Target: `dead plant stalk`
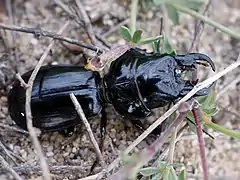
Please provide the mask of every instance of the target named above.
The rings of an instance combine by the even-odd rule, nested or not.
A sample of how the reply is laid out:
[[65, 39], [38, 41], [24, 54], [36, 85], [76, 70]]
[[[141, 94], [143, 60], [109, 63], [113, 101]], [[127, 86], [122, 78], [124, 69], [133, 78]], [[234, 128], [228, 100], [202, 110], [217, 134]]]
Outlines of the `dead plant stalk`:
[[103, 52], [98, 48], [96, 47], [85, 43], [81, 41], [75, 40], [77, 39], [73, 39], [60, 35], [59, 33], [55, 33], [47, 31], [42, 30], [42, 29], [22, 27], [22, 26], [11, 25], [7, 25], [2, 23], [0, 23], [0, 27], [1, 29], [5, 29], [14, 31], [18, 31], [21, 32], [34, 34], [38, 36], [43, 36], [52, 38], [58, 40], [68, 42], [68, 43], [77, 45], [88, 49], [94, 51]]
[[1, 167], [5, 169], [11, 173], [16, 180], [23, 180], [17, 173], [16, 171], [12, 169], [2, 156], [0, 154], [0, 163]]
[[[43, 171], [43, 175], [45, 180], [49, 180], [51, 179], [50, 172], [41, 147], [40, 143], [38, 140], [35, 129], [34, 130], [32, 121], [31, 104], [31, 98], [33, 86], [34, 81], [37, 75], [37, 74], [41, 67], [48, 54], [55, 42], [53, 39], [41, 57], [34, 69], [31, 75], [27, 84], [28, 84], [28, 88], [26, 90], [26, 97], [25, 108], [27, 124], [28, 131], [33, 143], [35, 148], [37, 152], [38, 157], [40, 161], [40, 165]], [[68, 26], [70, 21], [67, 21], [62, 27], [59, 31], [58, 33], [62, 33], [67, 27]]]
[[90, 126], [81, 106], [77, 99], [73, 93], [71, 93], [70, 96], [71, 99], [79, 116], [80, 116], [87, 130], [91, 141], [94, 147], [97, 154], [99, 160], [100, 160], [102, 167], [105, 167], [106, 166], [104, 160], [97, 142], [94, 136]]

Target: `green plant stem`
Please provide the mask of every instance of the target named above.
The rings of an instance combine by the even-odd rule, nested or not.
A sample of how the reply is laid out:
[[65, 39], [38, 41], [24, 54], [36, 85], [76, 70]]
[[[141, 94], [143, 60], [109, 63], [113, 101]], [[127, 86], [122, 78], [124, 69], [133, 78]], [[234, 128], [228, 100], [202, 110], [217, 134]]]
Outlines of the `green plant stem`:
[[138, 2], [139, 4], [138, 0], [132, 0], [131, 7], [130, 22], [130, 30], [133, 36], [134, 31], [135, 33], [136, 27], [136, 22], [138, 7]]
[[161, 6], [163, 13], [163, 19], [164, 33], [164, 37], [165, 35], [168, 39], [172, 38], [170, 36], [170, 26], [168, 21], [169, 17], [167, 11], [167, 10], [164, 4]]
[[217, 131], [232, 137], [235, 138], [236, 138], [240, 139], [240, 132], [238, 131], [233, 131], [228, 129], [221, 126], [219, 126], [219, 125], [209, 121], [207, 123], [206, 121], [203, 123], [209, 127]]
[[174, 152], [175, 148], [176, 138], [178, 130], [177, 129], [179, 128], [176, 128], [172, 134], [170, 143], [168, 157], [168, 161], [169, 163], [173, 163], [174, 157]]
[[176, 3], [168, 3], [170, 4], [176, 8], [177, 10], [190, 15], [201, 20], [206, 23], [223, 32], [224, 33], [228, 34], [228, 35], [233, 37], [237, 39], [240, 39], [240, 33], [236, 32], [233, 31], [226, 27], [207, 17], [202, 15], [199, 13], [188, 8], [186, 8]]

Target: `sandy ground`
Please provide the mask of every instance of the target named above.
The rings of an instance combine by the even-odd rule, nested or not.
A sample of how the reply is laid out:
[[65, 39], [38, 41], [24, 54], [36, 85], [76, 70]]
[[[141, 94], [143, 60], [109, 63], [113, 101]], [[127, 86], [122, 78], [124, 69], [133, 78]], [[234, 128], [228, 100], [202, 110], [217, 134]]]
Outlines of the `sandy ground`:
[[[86, 176], [96, 156], [94, 150], [85, 130], [80, 125], [73, 137], [65, 138], [57, 133], [46, 133], [41, 136], [40, 140], [48, 162], [52, 166], [60, 166], [67, 165], [80, 167], [76, 170], [65, 170], [62, 172], [55, 172], [57, 179], [75, 179]], [[5, 87], [14, 75], [13, 67], [17, 66], [18, 72], [23, 73], [34, 67], [49, 43], [50, 39], [44, 37], [36, 38], [31, 34], [17, 33], [15, 41], [11, 40], [11, 33], [6, 31], [0, 42], [0, 53], [9, 53], [10, 55], [7, 60], [0, 62], [1, 68], [3, 63], [4, 74], [8, 73], [8, 79], [1, 80], [1, 88]], [[211, 132], [216, 138], [213, 140], [206, 136], [206, 153], [209, 166], [209, 172], [212, 180], [223, 180], [227, 179], [236, 180], [240, 179], [240, 141], [221, 134]], [[18, 25], [33, 27], [40, 27], [45, 30], [57, 32], [64, 23], [69, 19], [67, 12], [53, 2], [49, 3], [47, 0], [40, 1], [16, 0], [14, 7], [14, 23]], [[7, 157], [5, 152], [0, 147], [0, 153], [7, 161], [11, 165], [20, 173], [23, 178], [30, 179], [35, 179], [39, 177], [41, 171], [34, 169], [27, 169], [38, 165], [35, 152], [33, 151], [32, 144], [28, 136], [6, 128], [0, 128], [0, 140], [10, 152], [16, 155], [15, 159], [16, 165]], [[219, 113], [214, 117], [215, 121], [230, 129], [240, 130], [240, 100], [239, 96], [240, 90], [239, 82], [240, 76], [239, 68], [219, 80], [216, 86], [218, 102], [221, 109]], [[206, 25], [199, 44], [198, 52], [207, 54], [214, 60], [218, 72], [235, 61], [240, 51], [240, 42]], [[102, 35], [110, 29], [129, 17], [129, 4], [125, 1], [109, 0], [105, 1], [101, 0], [81, 0], [85, 8], [92, 20], [96, 33]], [[108, 116], [108, 123], [107, 130], [108, 134], [111, 139], [107, 139], [105, 143], [104, 158], [107, 163], [111, 163], [141, 132], [128, 121], [117, 114], [112, 107], [107, 108]], [[202, 175], [198, 145], [196, 136], [189, 131], [184, 131], [183, 137], [177, 144], [175, 152], [175, 161], [184, 162], [189, 174], [189, 179], [202, 179]], [[240, 9], [231, 7], [233, 1], [213, 0], [208, 13], [211, 18], [240, 33]], [[194, 29], [193, 26], [193, 18], [186, 16], [182, 16], [181, 25], [171, 27], [172, 43], [178, 52], [187, 52], [192, 42]], [[162, 13], [155, 7], [139, 15], [138, 25], [146, 31], [146, 36], [151, 36], [158, 35], [159, 31], [159, 20]], [[82, 55], [75, 55], [64, 47], [61, 43], [56, 43], [52, 49], [52, 55], [47, 57], [45, 64], [55, 62], [62, 64], [77, 64]], [[0, 99], [0, 123], [16, 127], [9, 116], [7, 108], [7, 99], [3, 89]], [[72, 21], [63, 35], [80, 40], [86, 38], [84, 31], [77, 25], [75, 21]], [[113, 43], [123, 44], [126, 42], [120, 38], [118, 32], [115, 32], [106, 37], [106, 41]], [[99, 118], [90, 121], [93, 131], [99, 140]], [[6, 44], [10, 47], [15, 44], [17, 51], [17, 58], [13, 55], [12, 51], [7, 51]], [[208, 70], [199, 74], [202, 79], [209, 77], [214, 73]], [[9, 175], [5, 171], [1, 171], [0, 179], [10, 179]], [[147, 142], [143, 141], [135, 150], [136, 151], [147, 145]], [[63, 0], [64, 4], [68, 5], [72, 5], [72, 1]], [[4, 22], [9, 25], [11, 20], [7, 16]]]

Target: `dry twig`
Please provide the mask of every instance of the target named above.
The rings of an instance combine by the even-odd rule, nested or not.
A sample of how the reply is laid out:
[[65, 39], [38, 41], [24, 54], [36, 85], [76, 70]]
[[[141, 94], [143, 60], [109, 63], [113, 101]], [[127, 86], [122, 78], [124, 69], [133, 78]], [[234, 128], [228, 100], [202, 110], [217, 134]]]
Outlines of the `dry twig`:
[[43, 36], [52, 38], [58, 40], [68, 42], [68, 43], [77, 45], [88, 49], [94, 51], [103, 52], [96, 47], [85, 43], [81, 41], [77, 41], [79, 40], [69, 38], [56, 33], [51, 32], [42, 30], [41, 29], [31, 28], [24, 27], [20, 26], [12, 25], [8, 25], [1, 23], [0, 24], [0, 28], [2, 29], [6, 29], [14, 31], [17, 31], [27, 33], [35, 34], [37, 36]]
[[24, 87], [26, 90], [29, 86], [22, 78], [19, 72], [18, 74], [17, 72], [16, 77], [20, 82], [22, 87]]
[[99, 147], [97, 142], [94, 136], [89, 123], [88, 122], [87, 118], [86, 118], [81, 106], [77, 99], [73, 93], [72, 94], [71, 92], [70, 97], [75, 107], [78, 114], [81, 118], [84, 124], [85, 125], [89, 135], [91, 141], [94, 147], [97, 154], [98, 158], [99, 159], [102, 166], [103, 167], [105, 167], [105, 163]]
[[16, 180], [23, 180], [18, 174], [15, 170], [13, 170], [1, 155], [0, 156], [0, 164], [3, 166], [1, 167], [7, 170], [13, 175]]
[[26, 131], [12, 126], [6, 125], [8, 124], [0, 123], [0, 127], [7, 129], [11, 129], [10, 130], [25, 134], [29, 134], [30, 133]]
[[[41, 146], [37, 138], [37, 136], [34, 128], [33, 127], [32, 119], [31, 106], [31, 97], [33, 86], [34, 81], [37, 75], [37, 74], [41, 67], [48, 54], [55, 42], [55, 40], [53, 39], [41, 57], [31, 75], [28, 82], [28, 86], [29, 86], [26, 91], [26, 95], [25, 110], [26, 114], [27, 126], [30, 136], [32, 139], [34, 146], [37, 151], [41, 166], [43, 171], [43, 175], [46, 180], [50, 180], [51, 178], [47, 163], [44, 156], [42, 151]], [[67, 21], [64, 25], [59, 31], [58, 33], [62, 33], [67, 27], [69, 23], [69, 21]]]
[[[92, 167], [90, 166], [85, 166], [87, 167], [79, 166], [71, 166], [65, 165], [67, 166], [61, 165], [56, 165], [52, 166], [49, 166], [49, 170], [53, 173], [58, 172], [65, 173], [63, 174], [67, 173], [79, 171], [85, 171], [90, 169]], [[15, 166], [13, 167], [12, 167], [15, 171], [27, 174], [31, 172], [32, 173], [41, 173], [41, 167], [39, 166]]]
[[14, 158], [9, 152], [2, 142], [0, 140], [0, 148], [2, 148], [6, 154], [12, 161], [13, 162], [16, 164], [17, 164]]
[[92, 25], [87, 13], [86, 13], [85, 9], [80, 0], [75, 0], [75, 2], [77, 6], [80, 11], [81, 14], [83, 18], [84, 26], [87, 31], [87, 33], [90, 39], [92, 44], [96, 46], [97, 45], [97, 41], [95, 36], [94, 33]]
[[[195, 44], [196, 47], [197, 52], [198, 50], [198, 46], [200, 45], [198, 45], [200, 41], [201, 36], [204, 30], [204, 26], [205, 26], [204, 22], [201, 20], [195, 19], [194, 28], [194, 36], [190, 47], [188, 51], [189, 52], [191, 52], [194, 47]], [[211, 4], [211, 0], [209, 0], [206, 6], [205, 5], [205, 9], [204, 9], [202, 14], [205, 15], [208, 11]]]
[[66, 12], [71, 16], [72, 16], [72, 13], [68, 7], [60, 0], [54, 0], [54, 2]]

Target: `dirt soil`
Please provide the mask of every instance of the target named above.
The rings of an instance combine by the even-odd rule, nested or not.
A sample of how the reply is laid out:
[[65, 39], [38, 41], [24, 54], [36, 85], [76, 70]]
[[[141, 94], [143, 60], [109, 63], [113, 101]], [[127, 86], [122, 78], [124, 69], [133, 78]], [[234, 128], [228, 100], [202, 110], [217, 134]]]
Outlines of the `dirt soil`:
[[[0, 153], [13, 168], [25, 179], [41, 179], [41, 173], [36, 155], [29, 136], [8, 127], [18, 128], [11, 119], [8, 113], [6, 91], [9, 87], [9, 83], [13, 80], [15, 73], [14, 68], [21, 74], [33, 68], [49, 44], [50, 39], [45, 37], [37, 37], [31, 34], [21, 33], [14, 33], [15, 38], [13, 41], [11, 32], [1, 30], [0, 43], [0, 84], [1, 88], [0, 107], [0, 142], [6, 147], [8, 152], [13, 156], [14, 163], [0, 145]], [[53, 172], [55, 179], [77, 179], [88, 175], [91, 166], [96, 156], [92, 145], [88, 138], [85, 128], [80, 126], [72, 137], [66, 138], [56, 132], [42, 134], [39, 138], [48, 163], [53, 167], [63, 168]], [[41, 28], [48, 31], [57, 32], [69, 18], [67, 11], [59, 5], [59, 1], [15, 0], [11, 8], [13, 8], [12, 21], [2, 0], [0, 6], [0, 21], [6, 24], [14, 24], [29, 27]], [[212, 131], [209, 128], [208, 132], [215, 136], [214, 141], [207, 136], [205, 140], [206, 152], [210, 175], [212, 180], [240, 180], [240, 141]], [[105, 33], [116, 26], [121, 22], [129, 18], [130, 1], [124, 0], [81, 0], [91, 20], [96, 34], [101, 35], [110, 44], [126, 44], [124, 40], [120, 38], [118, 30], [106, 36]], [[220, 112], [214, 117], [214, 121], [230, 129], [240, 130], [240, 67], [217, 81], [216, 88]], [[225, 68], [236, 60], [240, 51], [240, 42], [224, 34], [206, 24], [198, 45], [198, 52], [204, 53], [210, 56], [216, 65], [217, 72]], [[109, 164], [130, 144], [141, 134], [140, 130], [134, 126], [127, 120], [118, 115], [111, 106], [107, 109], [108, 117], [107, 133], [110, 138], [106, 138], [103, 154], [105, 161]], [[202, 175], [197, 136], [186, 129], [181, 139], [177, 144], [175, 152], [175, 161], [184, 163], [188, 172], [189, 179], [202, 179]], [[240, 7], [237, 1], [213, 0], [206, 15], [237, 32], [240, 32]], [[194, 19], [189, 16], [181, 16], [181, 25], [171, 27], [171, 41], [178, 53], [185, 53], [189, 51], [194, 35]], [[57, 63], [62, 64], [78, 64], [82, 61], [81, 48], [71, 45], [57, 42], [53, 47], [51, 54], [47, 57], [45, 64]], [[158, 35], [160, 18], [162, 14], [159, 7], [154, 7], [139, 14], [137, 25], [146, 31], [144, 35], [148, 37]], [[86, 40], [86, 32], [72, 19], [70, 24], [62, 35], [80, 40]], [[95, 136], [99, 139], [99, 118], [90, 121]], [[201, 80], [213, 75], [214, 73], [207, 69], [199, 74]], [[12, 175], [1, 169], [0, 179], [10, 179]], [[143, 141], [134, 151], [136, 152], [147, 145], [149, 141]], [[65, 7], [73, 6], [74, 1], [64, 0]], [[76, 50], [75, 54], [65, 46]], [[158, 118], [161, 113], [157, 113], [153, 119]], [[13, 47], [17, 47], [15, 56]], [[192, 51], [197, 51], [195, 46]], [[75, 169], [69, 167], [75, 165]], [[149, 49], [148, 45], [143, 47]]]

